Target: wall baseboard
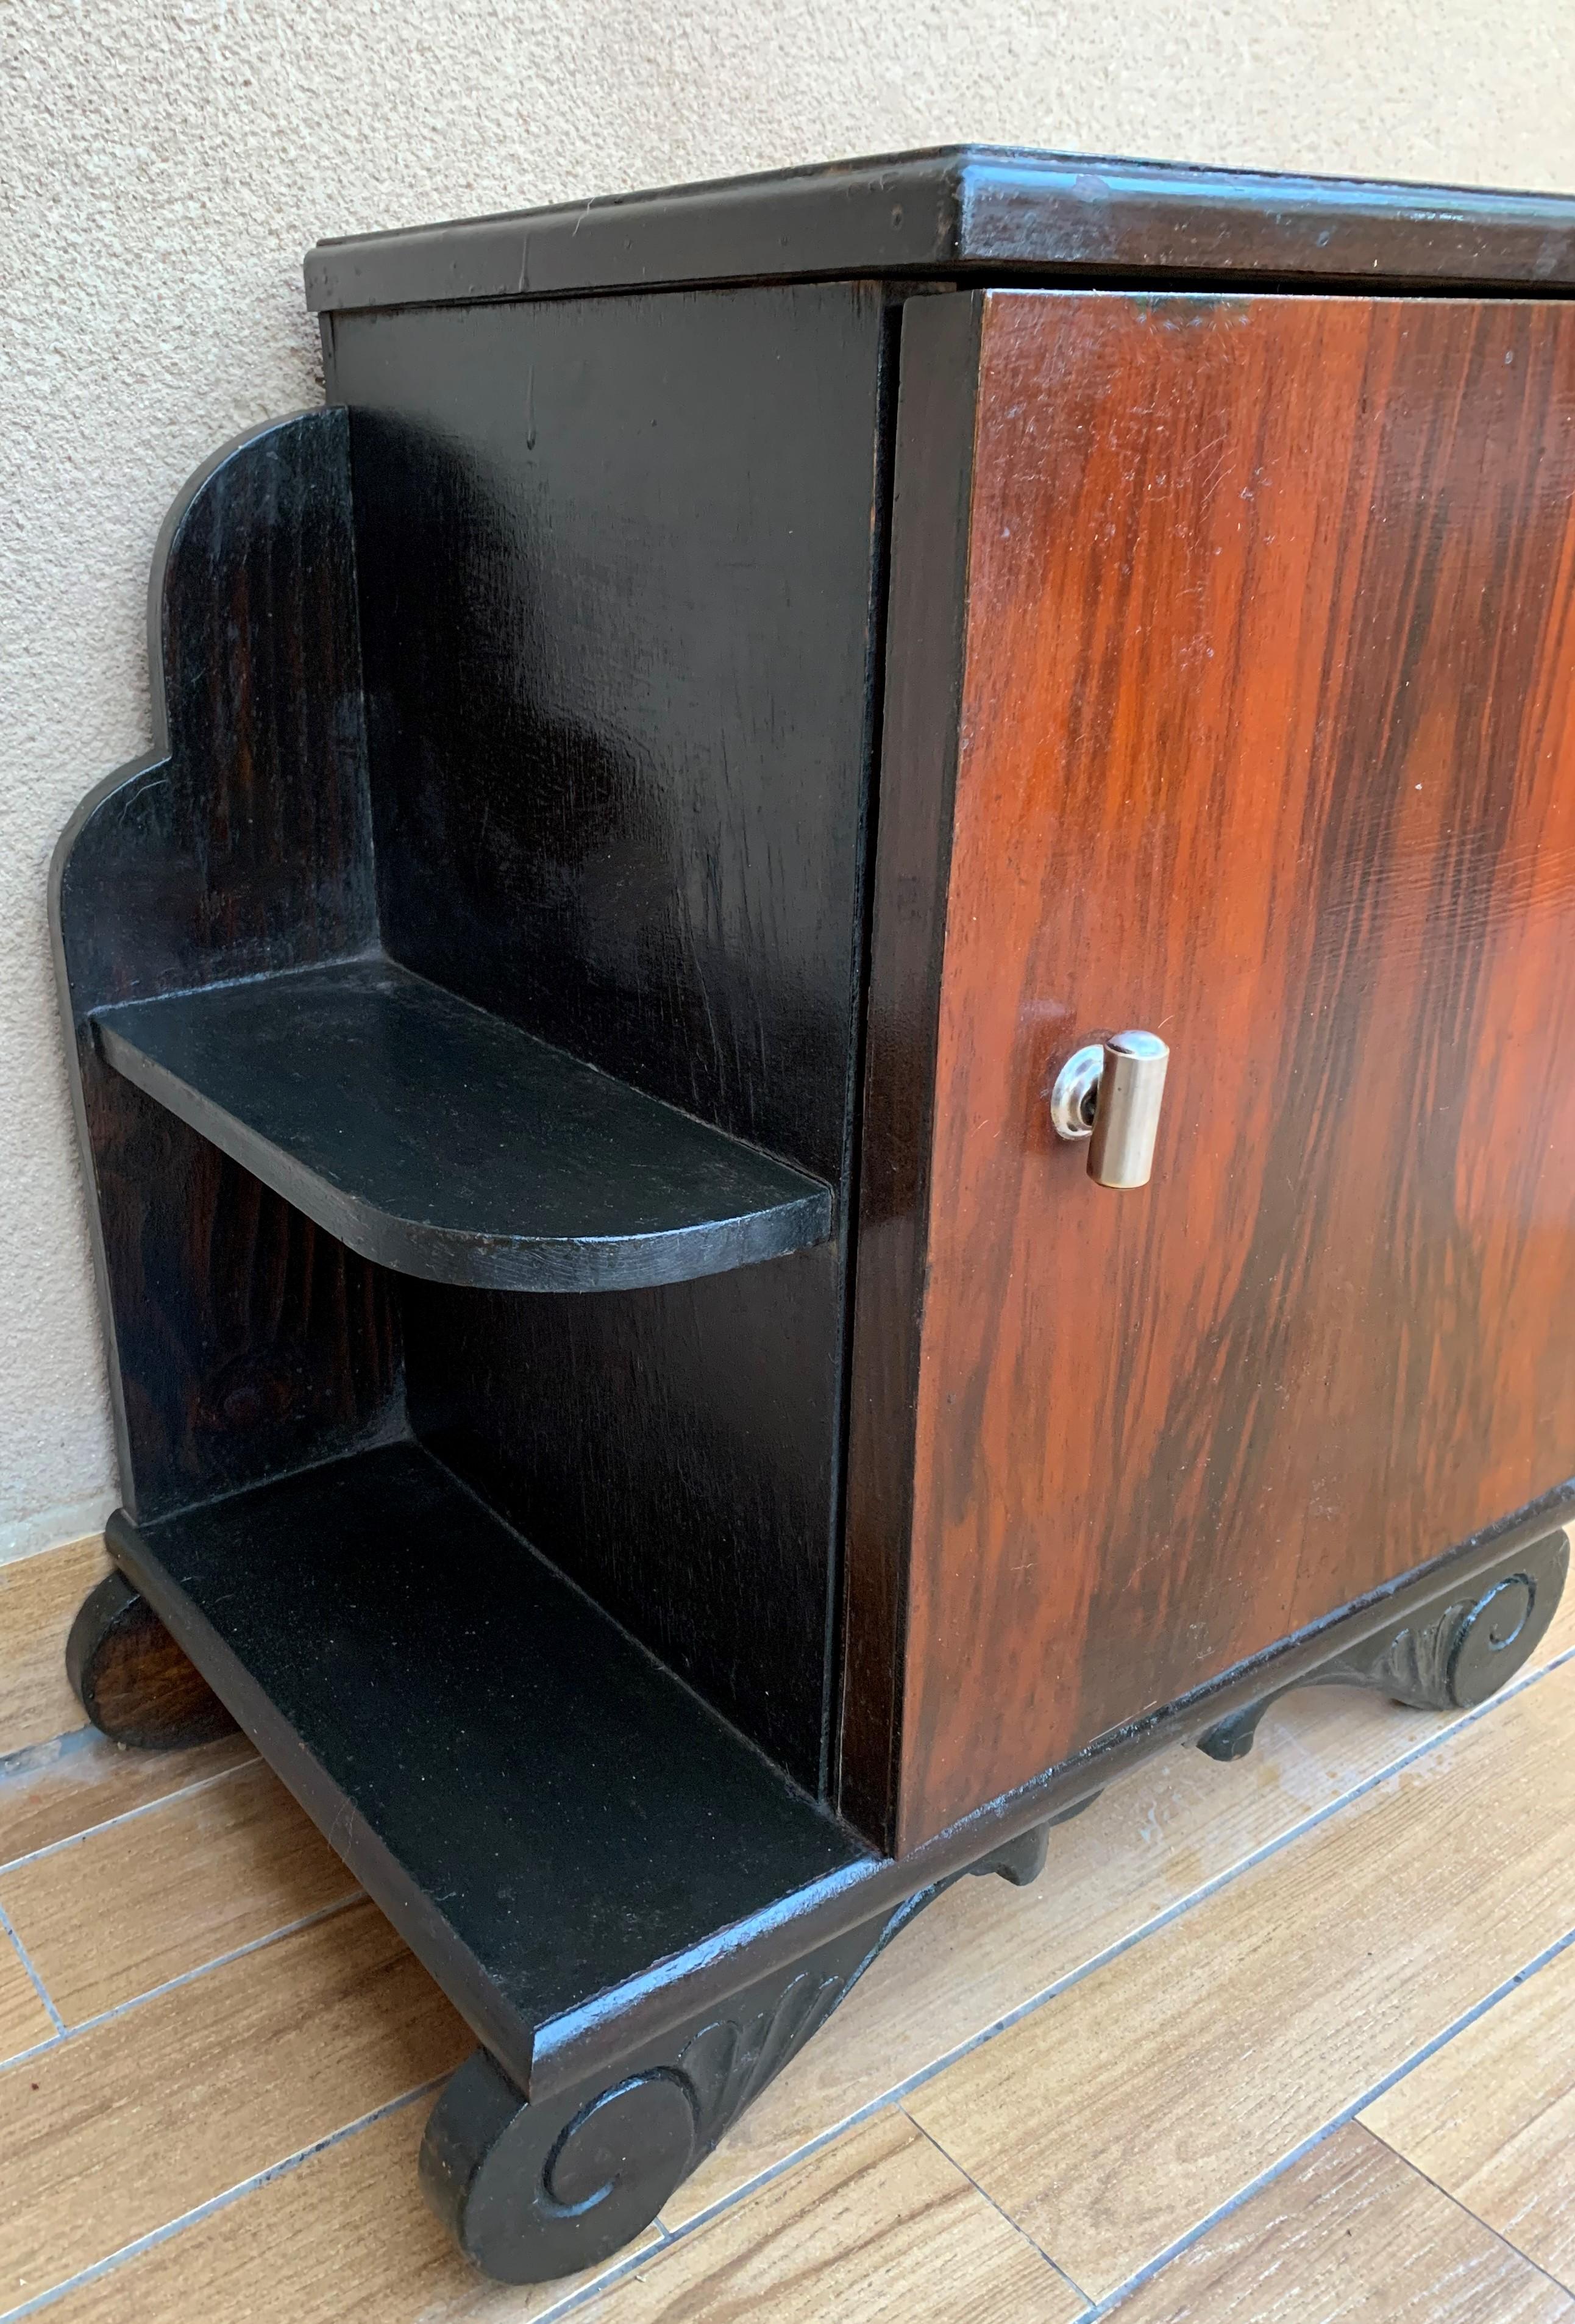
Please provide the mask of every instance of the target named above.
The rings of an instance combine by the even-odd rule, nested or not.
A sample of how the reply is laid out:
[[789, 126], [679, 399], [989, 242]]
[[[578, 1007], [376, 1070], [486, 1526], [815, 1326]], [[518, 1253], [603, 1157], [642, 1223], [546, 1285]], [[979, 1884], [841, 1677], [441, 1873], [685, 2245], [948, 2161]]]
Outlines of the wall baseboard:
[[0, 1567], [42, 1553], [75, 1545], [88, 1536], [101, 1535], [106, 1520], [120, 1499], [114, 1489], [105, 1489], [78, 1501], [58, 1506], [0, 1526]]

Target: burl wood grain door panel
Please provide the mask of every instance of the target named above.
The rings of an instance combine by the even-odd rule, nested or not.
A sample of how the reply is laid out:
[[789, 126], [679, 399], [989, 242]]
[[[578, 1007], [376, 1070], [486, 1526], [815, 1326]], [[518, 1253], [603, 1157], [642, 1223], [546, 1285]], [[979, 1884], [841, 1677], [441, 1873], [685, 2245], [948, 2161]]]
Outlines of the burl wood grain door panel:
[[[1575, 1453], [1575, 306], [1508, 301], [1007, 292], [913, 301], [906, 316], [886, 756], [882, 771], [851, 1474], [845, 1804], [870, 1829], [905, 1848], [1120, 1725], [1424, 1562], [1568, 1477]], [[1045, 1095], [1057, 1065], [1081, 1040], [1130, 1025], [1162, 1032], [1174, 1053], [1152, 1185], [1110, 1194], [1050, 1129]]]

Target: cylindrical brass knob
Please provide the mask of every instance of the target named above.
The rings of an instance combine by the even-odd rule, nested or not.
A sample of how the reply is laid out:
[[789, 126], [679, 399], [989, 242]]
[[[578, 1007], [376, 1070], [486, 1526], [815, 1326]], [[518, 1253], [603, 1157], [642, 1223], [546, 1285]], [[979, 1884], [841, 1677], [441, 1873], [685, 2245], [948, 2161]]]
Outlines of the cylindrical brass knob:
[[1053, 1123], [1061, 1138], [1090, 1139], [1089, 1175], [1100, 1185], [1120, 1191], [1146, 1185], [1150, 1176], [1169, 1056], [1167, 1045], [1155, 1034], [1133, 1029], [1078, 1049], [1061, 1069], [1051, 1093]]

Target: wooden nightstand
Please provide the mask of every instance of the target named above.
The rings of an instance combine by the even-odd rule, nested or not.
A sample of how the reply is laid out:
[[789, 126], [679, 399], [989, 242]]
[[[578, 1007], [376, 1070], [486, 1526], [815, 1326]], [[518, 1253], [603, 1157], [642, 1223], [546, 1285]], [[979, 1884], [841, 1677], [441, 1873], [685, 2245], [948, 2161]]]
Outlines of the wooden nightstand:
[[173, 1744], [236, 1717], [468, 2017], [483, 2046], [438, 2102], [424, 2153], [427, 2191], [481, 2265], [515, 2281], [567, 2273], [631, 2236], [916, 1909], [969, 1870], [1032, 1877], [1053, 1825], [1138, 1755], [1185, 1733], [1230, 1759], [1286, 1686], [1348, 1680], [1421, 1705], [1481, 1701], [1530, 1655], [1562, 1587], [1575, 1400], [1575, 201], [1262, 178], [962, 149], [319, 245], [306, 270], [324, 331], [328, 405], [250, 434], [198, 472], [164, 528], [152, 600], [159, 747], [89, 798], [59, 851], [54, 921], [112, 1355], [126, 1505], [69, 1653], [83, 1702], [111, 1734]]

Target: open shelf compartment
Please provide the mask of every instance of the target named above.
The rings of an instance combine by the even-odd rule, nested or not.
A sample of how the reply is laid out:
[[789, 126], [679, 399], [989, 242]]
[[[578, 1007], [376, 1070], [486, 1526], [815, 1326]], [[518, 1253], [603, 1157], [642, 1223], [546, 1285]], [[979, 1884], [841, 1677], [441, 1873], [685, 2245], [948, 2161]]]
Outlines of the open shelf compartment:
[[115, 1555], [366, 1887], [523, 2087], [539, 2030], [865, 1858], [869, 1852], [413, 1443], [378, 1448], [139, 1527], [119, 1514], [109, 1524]]
[[382, 957], [369, 957], [101, 1009], [93, 1019], [106, 1062], [360, 1255], [401, 1273], [447, 1283], [539, 1292], [636, 1288], [715, 1273], [808, 1248], [832, 1233], [834, 1199], [825, 1184], [603, 1073]]

